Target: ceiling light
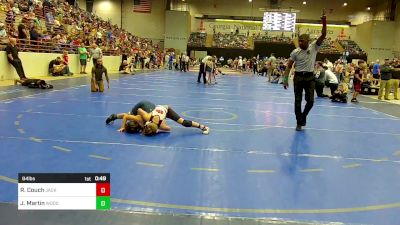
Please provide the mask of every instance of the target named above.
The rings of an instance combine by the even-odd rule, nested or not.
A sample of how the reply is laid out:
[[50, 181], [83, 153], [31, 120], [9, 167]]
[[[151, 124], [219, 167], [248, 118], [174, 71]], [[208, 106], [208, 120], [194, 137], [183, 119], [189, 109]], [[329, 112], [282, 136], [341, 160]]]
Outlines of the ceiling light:
[[303, 5], [306, 5], [308, 3], [305, 1], [303, 1]]

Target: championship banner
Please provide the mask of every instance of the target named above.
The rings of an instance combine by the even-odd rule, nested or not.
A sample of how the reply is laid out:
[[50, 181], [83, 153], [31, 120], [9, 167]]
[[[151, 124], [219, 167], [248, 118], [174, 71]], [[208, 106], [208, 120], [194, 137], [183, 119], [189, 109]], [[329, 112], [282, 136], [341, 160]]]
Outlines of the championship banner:
[[[202, 28], [206, 33], [211, 34], [220, 32], [221, 33], [235, 33], [238, 29], [239, 33], [246, 36], [248, 32], [250, 36], [254, 34], [264, 36], [266, 32], [262, 28], [263, 24], [262, 21], [248, 21], [220, 20], [215, 21], [202, 21]], [[344, 39], [348, 39], [349, 36], [353, 36], [352, 34], [352, 30], [349, 26], [341, 25], [328, 25], [327, 30], [327, 36], [333, 39], [341, 37]], [[310, 34], [311, 37], [319, 36], [321, 32], [322, 25], [312, 24], [296, 23], [295, 28], [295, 33], [300, 33], [301, 34], [305, 33]], [[268, 36], [278, 36], [283, 33], [280, 31], [268, 31]], [[288, 37], [292, 36], [293, 32], [283, 32], [284, 36]], [[198, 20], [198, 25], [193, 32], [198, 31], [202, 20]]]

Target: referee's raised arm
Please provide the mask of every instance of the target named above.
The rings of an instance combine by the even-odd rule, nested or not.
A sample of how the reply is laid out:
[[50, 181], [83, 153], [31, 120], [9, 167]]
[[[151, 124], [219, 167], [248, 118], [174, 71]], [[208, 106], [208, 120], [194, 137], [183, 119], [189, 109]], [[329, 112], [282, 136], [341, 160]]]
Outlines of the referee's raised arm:
[[321, 46], [323, 42], [326, 37], [327, 31], [327, 19], [325, 13], [325, 11], [323, 11], [323, 14], [321, 18], [322, 24], [322, 28], [321, 35], [317, 40], [316, 44], [319, 46]]

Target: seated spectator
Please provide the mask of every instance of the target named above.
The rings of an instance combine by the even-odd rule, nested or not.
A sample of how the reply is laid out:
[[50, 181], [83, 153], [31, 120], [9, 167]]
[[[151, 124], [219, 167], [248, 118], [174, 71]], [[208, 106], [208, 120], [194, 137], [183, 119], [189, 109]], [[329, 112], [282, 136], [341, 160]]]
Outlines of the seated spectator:
[[337, 90], [335, 90], [331, 97], [332, 102], [336, 102], [347, 103], [348, 85], [345, 83], [343, 82], [339, 84]]
[[12, 8], [12, 12], [13, 11], [15, 15], [19, 15], [20, 13], [19, 5], [16, 3], [15, 3]]
[[20, 11], [24, 12], [28, 12], [29, 10], [28, 2], [26, 1], [20, 1], [19, 3], [19, 7], [18, 5]]
[[48, 8], [52, 8], [53, 6], [51, 2], [49, 1], [51, 0], [44, 0], [42, 4], [44, 8], [45, 7]]
[[20, 79], [26, 79], [26, 78], [22, 64], [18, 54], [19, 51], [16, 45], [16, 39], [14, 38], [9, 38], [9, 43], [6, 48], [5, 50], [7, 55], [7, 59], [10, 64], [15, 68]]
[[4, 23], [0, 23], [0, 38], [4, 38], [7, 37], [7, 32], [6, 32]]
[[[38, 31], [38, 29], [36, 25], [35, 25], [31, 28], [30, 33], [30, 40], [34, 41], [38, 41], [41, 37], [41, 36]], [[35, 44], [37, 43], [32, 43]]]
[[213, 47], [226, 48], [238, 48], [245, 49], [249, 48], [247, 41], [247, 37], [244, 35], [235, 34], [231, 33], [225, 34], [218, 33], [213, 35]]
[[46, 41], [51, 40], [51, 35], [46, 31], [48, 30], [44, 30], [43, 33], [42, 37], [41, 35], [43, 41], [44, 40], [48, 40]]
[[365, 55], [366, 53], [359, 47], [357, 43], [351, 40], [340, 40], [339, 43], [349, 54], [354, 55], [352, 54], [359, 55]]
[[202, 47], [206, 46], [205, 45], [207, 34], [205, 33], [201, 33], [197, 32], [195, 33], [191, 33], [190, 38], [189, 36], [188, 46]]
[[59, 76], [70, 75], [74, 75], [69, 71], [69, 67], [62, 62], [64, 61], [60, 58], [62, 57], [57, 57], [56, 59], [52, 60], [49, 64], [49, 73], [53, 76]]
[[54, 25], [54, 20], [55, 20], [53, 15], [49, 12], [48, 11], [45, 15], [46, 22], [52, 25], [53, 23]]
[[[140, 52], [146, 52], [145, 56], [150, 52], [158, 55], [160, 45], [149, 39], [140, 38], [131, 34], [124, 30], [120, 29], [116, 25], [112, 25], [110, 21], [104, 21], [92, 13], [89, 13], [79, 8], [75, 8], [63, 0], [59, 1], [45, 0], [28, 0], [18, 0], [13, 12], [14, 0], [9, 0], [4, 4], [0, 4], [5, 14], [6, 31], [9, 37], [18, 37], [22, 39], [21, 44], [28, 43], [31, 35], [33, 40], [52, 40], [52, 42], [44, 44], [40, 51], [62, 51], [70, 46], [73, 41], [80, 40], [81, 42], [73, 43], [78, 47], [82, 41], [87, 47], [94, 41], [102, 44], [102, 48], [106, 54], [125, 53], [129, 53], [133, 48]], [[14, 27], [16, 12], [22, 16], [22, 24], [17, 31]], [[41, 32], [41, 18], [45, 19], [45, 25], [43, 32]], [[158, 60], [153, 57], [150, 64], [158, 66]], [[202, 33], [200, 39], [205, 40], [207, 35]], [[36, 25], [36, 28], [31, 29], [32, 25]], [[37, 33], [43, 35], [38, 37]]]
[[22, 40], [26, 40], [28, 38], [29, 32], [27, 32], [25, 25], [22, 23], [21, 22], [18, 26], [18, 39]]
[[34, 25], [40, 26], [41, 24], [40, 20], [37, 18], [34, 12], [31, 12], [27, 15], [29, 15], [29, 20], [33, 22]]
[[278, 69], [274, 69], [272, 73], [272, 78], [271, 83], [276, 83], [276, 85], [279, 81], [282, 74]]
[[119, 68], [119, 72], [125, 74], [131, 74], [132, 72], [131, 67], [128, 63], [127, 60], [123, 60], [123, 61], [120, 66]]

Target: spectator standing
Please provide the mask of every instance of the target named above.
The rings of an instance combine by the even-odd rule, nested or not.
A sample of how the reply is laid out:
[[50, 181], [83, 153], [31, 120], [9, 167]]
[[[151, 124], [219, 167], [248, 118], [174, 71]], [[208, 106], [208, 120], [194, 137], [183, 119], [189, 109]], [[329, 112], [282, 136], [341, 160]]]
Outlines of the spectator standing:
[[399, 100], [398, 89], [399, 89], [400, 81], [400, 70], [398, 69], [394, 69], [396, 70], [392, 71], [392, 78], [391, 82], [394, 90], [394, 98], [395, 100]]
[[82, 45], [78, 48], [80, 63], [80, 74], [87, 74], [86, 71], [87, 60], [89, 55], [86, 48], [85, 49], [85, 44], [83, 43], [80, 44]]
[[358, 67], [355, 69], [353, 82], [354, 90], [353, 96], [351, 102], [358, 102], [357, 97], [360, 94], [361, 90], [361, 86], [363, 81], [364, 75], [364, 73], [366, 77], [366, 65], [364, 61], [363, 60], [359, 60], [358, 63]]
[[102, 51], [99, 46], [95, 43], [93, 43], [92, 48], [91, 54], [90, 54], [92, 58], [93, 64], [94, 66], [98, 64], [96, 63], [98, 59], [102, 59]]
[[26, 78], [22, 64], [21, 60], [18, 53], [19, 51], [16, 45], [16, 39], [14, 38], [9, 38], [9, 43], [6, 47], [7, 59], [10, 64], [15, 68], [17, 73], [21, 80], [27, 79]]
[[381, 68], [379, 59], [375, 61], [377, 62], [373, 64], [372, 71], [373, 76], [374, 80], [373, 79], [373, 84], [377, 86], [379, 83], [379, 81], [381, 73]]
[[383, 91], [385, 90], [384, 100], [389, 100], [389, 95], [391, 88], [391, 84], [390, 80], [392, 79], [392, 75], [393, 67], [391, 67], [389, 63], [389, 59], [385, 59], [385, 62], [380, 69], [380, 83], [378, 95], [378, 99], [380, 100], [382, 99]]

